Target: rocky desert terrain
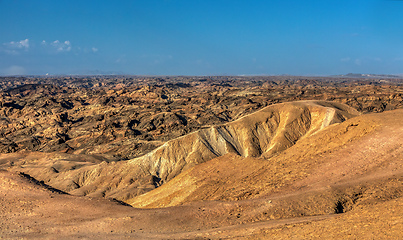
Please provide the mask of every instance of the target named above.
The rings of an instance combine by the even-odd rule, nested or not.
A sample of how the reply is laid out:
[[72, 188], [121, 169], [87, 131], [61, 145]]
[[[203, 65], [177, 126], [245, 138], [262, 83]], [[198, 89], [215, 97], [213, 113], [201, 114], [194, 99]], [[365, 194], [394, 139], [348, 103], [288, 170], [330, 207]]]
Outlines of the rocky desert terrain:
[[403, 80], [395, 76], [361, 76], [349, 75], [330, 77], [261, 76], [209, 76], [200, 77], [170, 76], [165, 77], [125, 76], [1, 77], [0, 82], [0, 238], [9, 239], [225, 239], [403, 239]]

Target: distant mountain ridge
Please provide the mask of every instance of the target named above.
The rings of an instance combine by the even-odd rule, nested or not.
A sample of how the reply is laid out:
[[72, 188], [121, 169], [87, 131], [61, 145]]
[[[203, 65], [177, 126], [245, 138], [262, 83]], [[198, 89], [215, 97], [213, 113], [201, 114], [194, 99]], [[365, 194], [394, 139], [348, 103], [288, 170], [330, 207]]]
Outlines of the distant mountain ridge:
[[402, 74], [398, 75], [384, 74], [369, 74], [353, 73], [349, 73], [341, 76], [353, 77], [357, 77], [359, 78], [363, 77], [378, 78], [403, 78], [403, 76]]

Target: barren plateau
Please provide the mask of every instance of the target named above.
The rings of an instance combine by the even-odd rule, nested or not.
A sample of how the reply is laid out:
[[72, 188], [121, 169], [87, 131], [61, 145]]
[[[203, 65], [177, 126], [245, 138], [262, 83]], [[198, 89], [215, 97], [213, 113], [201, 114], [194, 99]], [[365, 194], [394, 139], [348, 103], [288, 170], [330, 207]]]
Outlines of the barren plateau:
[[283, 76], [241, 77], [219, 76], [203, 77], [90, 76], [34, 77], [1, 77], [0, 83], [0, 238], [9, 239], [236, 239], [403, 239], [403, 79], [389, 77], [305, 77]]

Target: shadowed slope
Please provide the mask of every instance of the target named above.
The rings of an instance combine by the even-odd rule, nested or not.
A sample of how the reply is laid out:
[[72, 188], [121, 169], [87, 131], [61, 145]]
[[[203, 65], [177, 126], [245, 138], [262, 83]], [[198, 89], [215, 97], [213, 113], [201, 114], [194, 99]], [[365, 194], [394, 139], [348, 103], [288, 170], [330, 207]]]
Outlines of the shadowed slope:
[[168, 142], [143, 157], [131, 160], [130, 163], [144, 166], [148, 171], [164, 180], [168, 180], [177, 175], [181, 171], [202, 162], [230, 153], [234, 153], [243, 157], [257, 157], [263, 154], [268, 157], [286, 149], [296, 143], [299, 139], [313, 134], [332, 123], [338, 123], [359, 114], [355, 110], [345, 105], [327, 102], [313, 101], [306, 101], [302, 102], [296, 102], [273, 105], [251, 114], [231, 123], [215, 126], [197, 131], [193, 133]]
[[40, 168], [23, 168], [26, 172], [40, 180], [47, 180], [47, 184], [72, 194], [93, 196], [112, 197], [124, 201], [149, 191], [170, 180], [185, 170], [199, 164], [228, 153], [232, 153], [244, 157], [272, 156], [292, 146], [300, 139], [314, 134], [330, 124], [340, 122], [359, 114], [355, 110], [342, 104], [320, 101], [302, 101], [272, 105], [233, 122], [200, 130], [168, 142], [146, 155], [129, 161], [108, 163], [104, 162], [100, 164], [82, 167], [78, 169], [56, 172], [51, 170], [52, 166], [46, 166], [47, 172]]
[[[382, 119], [375, 115], [367, 115], [357, 117], [336, 125], [331, 126], [313, 135], [306, 136], [291, 147], [270, 158], [265, 157], [259, 158], [243, 157], [232, 154], [228, 154], [196, 166], [183, 172], [171, 181], [161, 187], [127, 202], [137, 207], [158, 207], [171, 206], [199, 200], [238, 200], [254, 198], [272, 193], [279, 193], [283, 191], [289, 191], [290, 186], [295, 191], [303, 188], [308, 191], [310, 185], [320, 184], [325, 187], [332, 181], [347, 179], [346, 174], [343, 170], [349, 166], [349, 171], [355, 173], [366, 164], [369, 166], [370, 162], [380, 162], [380, 147], [385, 151], [392, 151], [400, 156], [401, 150], [397, 149], [399, 141], [402, 137], [402, 133], [396, 134], [392, 139], [392, 134], [383, 135], [389, 137], [388, 141], [383, 140], [384, 146], [374, 145], [374, 140], [379, 138], [368, 134], [378, 129]], [[362, 151], [368, 151], [367, 147], [372, 147], [371, 153], [365, 157], [370, 160], [364, 163]], [[392, 161], [397, 164], [402, 158], [397, 158]], [[332, 167], [328, 167], [330, 163]]]
[[[198, 165], [182, 173], [171, 181], [157, 189], [127, 202], [136, 207], [162, 207], [179, 205], [190, 206], [196, 203], [214, 202], [213, 200], [227, 200], [229, 210], [235, 203], [238, 208], [230, 213], [247, 222], [259, 222], [253, 226], [234, 227], [213, 231], [215, 238], [253, 234], [244, 239], [274, 238], [283, 239], [305, 238], [309, 236], [314, 239], [337, 239], [341, 238], [355, 239], [360, 236], [401, 239], [403, 226], [401, 219], [403, 191], [403, 148], [401, 144], [403, 137], [402, 125], [403, 109], [379, 114], [363, 115], [329, 127], [318, 133], [300, 140], [293, 146], [270, 159], [258, 158], [243, 158], [232, 153]], [[307, 216], [318, 216], [329, 217], [332, 213], [341, 214], [331, 219], [296, 224], [291, 221], [289, 226], [269, 227], [273, 219], [296, 218], [303, 219]], [[266, 230], [258, 230], [266, 223]], [[246, 206], [255, 205], [252, 209]]]
[[[14, 162], [9, 169], [40, 173], [47, 169], [45, 182], [54, 187], [67, 179], [83, 185], [70, 192], [81, 191], [90, 196], [95, 196], [102, 191], [107, 196], [128, 194], [126, 201], [136, 207], [150, 208], [172, 206], [158, 209], [139, 209], [116, 205], [107, 201], [52, 193], [45, 188], [36, 186], [31, 190], [31, 185], [22, 184], [7, 172], [0, 171], [0, 208], [3, 221], [0, 225], [1, 236], [10, 237], [49, 237], [55, 234], [69, 238], [89, 237], [103, 239], [121, 239], [125, 237], [141, 239], [246, 238], [254, 239], [265, 238], [292, 239], [299, 238], [330, 239], [366, 237], [401, 239], [403, 226], [401, 221], [403, 189], [403, 148], [401, 144], [403, 137], [402, 119], [403, 109], [379, 114], [362, 115], [327, 127], [319, 121], [314, 124], [311, 117], [310, 129], [293, 145], [285, 150], [259, 157], [245, 157], [236, 151], [190, 166], [168, 182], [148, 193], [132, 198], [129, 192], [150, 184], [150, 191], [160, 180], [146, 171], [149, 165], [135, 165], [130, 161], [98, 164], [99, 160], [77, 163], [71, 162], [64, 168], [58, 166], [75, 155], [60, 155], [61, 159], [47, 155], [22, 159], [23, 164], [18, 163], [18, 156], [11, 156]], [[322, 106], [307, 107], [311, 114], [329, 120], [328, 116], [337, 116], [337, 110], [332, 115], [329, 108], [314, 114], [313, 109]], [[134, 176], [135, 171], [141, 172], [142, 168], [144, 178]], [[0, 158], [0, 163], [5, 162], [5, 158]]]
[[[343, 214], [335, 214], [264, 221], [256, 220], [262, 210], [273, 212], [280, 209], [274, 198], [272, 204], [265, 200], [259, 204], [242, 201], [236, 202], [219, 202], [211, 201], [161, 209], [138, 209], [119, 205], [115, 202], [99, 199], [91, 199], [54, 193], [23, 178], [17, 174], [0, 170], [0, 215], [2, 220], [0, 224], [0, 235], [7, 239], [53, 239], [56, 235], [60, 239], [80, 239], [84, 238], [109, 239], [189, 239], [204, 238], [215, 239], [244, 237], [248, 239], [271, 238], [286, 239], [305, 238], [309, 236], [316, 239], [337, 239], [341, 237], [355, 239], [363, 236], [393, 239], [401, 239], [403, 226], [401, 219], [402, 211], [402, 198], [388, 201], [381, 199], [375, 204], [361, 206]], [[381, 197], [378, 193], [374, 197]]]

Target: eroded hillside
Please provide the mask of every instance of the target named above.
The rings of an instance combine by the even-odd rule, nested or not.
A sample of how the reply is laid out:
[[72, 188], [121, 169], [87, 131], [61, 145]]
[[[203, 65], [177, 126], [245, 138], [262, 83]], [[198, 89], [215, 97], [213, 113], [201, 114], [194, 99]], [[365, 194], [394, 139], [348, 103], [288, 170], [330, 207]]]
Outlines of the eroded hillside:
[[70, 193], [74, 195], [81, 195], [109, 197], [125, 201], [159, 186], [172, 179], [182, 172], [198, 164], [229, 153], [233, 153], [243, 157], [258, 157], [262, 155], [267, 158], [277, 154], [293, 145], [299, 140], [316, 133], [330, 124], [339, 123], [358, 114], [356, 110], [344, 105], [328, 102], [303, 101], [273, 105], [230, 123], [202, 129], [179, 138], [171, 140], [144, 156], [127, 161], [114, 162], [110, 163], [104, 162], [95, 165], [88, 163], [84, 165], [62, 169], [63, 161], [56, 161], [42, 160], [35, 162], [33, 167], [32, 161], [24, 160], [22, 164], [15, 164], [14, 169], [25, 172], [38, 179], [43, 180], [48, 184], [56, 188]]
[[[403, 171], [402, 167], [403, 151], [401, 144], [403, 133], [400, 120], [403, 116], [402, 109], [380, 114], [362, 115], [328, 127], [301, 139], [289, 148], [269, 158], [243, 157], [234, 153], [229, 153], [190, 168], [160, 187], [136, 198], [130, 204], [151, 207], [175, 206], [170, 208], [136, 209], [95, 198], [83, 198], [60, 193], [35, 180], [27, 179], [25, 174], [9, 173], [14, 169], [0, 172], [1, 181], [0, 190], [2, 205], [2, 217], [1, 232], [8, 238], [29, 236], [46, 237], [56, 234], [66, 238], [95, 237], [103, 239], [118, 239], [123, 237], [156, 239], [173, 238], [178, 239], [201, 238], [246, 238], [250, 239], [276, 237], [282, 239], [291, 239], [297, 236], [310, 236], [315, 239], [336, 239], [342, 235], [352, 239], [358, 236], [377, 236], [381, 238], [399, 238], [403, 229], [401, 200], [403, 196]], [[7, 160], [22, 161], [43, 164], [45, 156], [27, 156], [23, 159], [13, 153]], [[335, 228], [342, 228], [344, 232], [335, 234]], [[8, 161], [3, 157], [2, 162]]]
[[167, 77], [163, 78], [141, 77], [100, 77], [18, 78], [0, 78], [0, 152], [5, 153], [34, 151], [38, 152], [64, 152], [76, 154], [101, 155], [108, 161], [133, 158], [143, 155], [160, 146], [165, 142], [208, 126], [230, 122], [272, 104], [300, 100], [325, 100], [347, 104], [362, 113], [390, 110], [402, 107], [403, 95], [401, 79], [319, 78], [277, 77]]
[[58, 234], [59, 238], [146, 239], [243, 238], [247, 239], [268, 238], [291, 239], [295, 237], [319, 239], [336, 239], [335, 228], [343, 228], [342, 238], [355, 238], [359, 236], [377, 236], [381, 238], [400, 238], [403, 231], [403, 223], [400, 219], [403, 193], [403, 158], [402, 97], [399, 79], [378, 80], [374, 79], [333, 79], [272, 77], [254, 78], [139, 78], [73, 79], [34, 79], [2, 79], [1, 126], [0, 185], [1, 216], [0, 235], [9, 238], [47, 238]]

